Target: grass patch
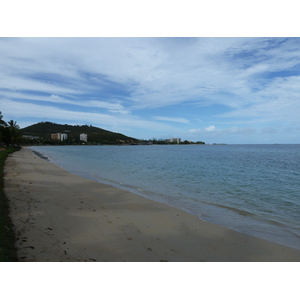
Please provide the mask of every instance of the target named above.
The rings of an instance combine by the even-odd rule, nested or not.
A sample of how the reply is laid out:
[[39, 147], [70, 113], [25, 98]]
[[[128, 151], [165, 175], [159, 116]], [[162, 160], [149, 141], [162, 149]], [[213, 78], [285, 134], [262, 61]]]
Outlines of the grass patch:
[[8, 262], [17, 261], [17, 257], [15, 245], [15, 235], [12, 222], [9, 216], [9, 207], [8, 200], [5, 195], [4, 190], [4, 166], [6, 158], [9, 154], [20, 149], [15, 148], [11, 148], [7, 147], [4, 151], [0, 151], [0, 262]]

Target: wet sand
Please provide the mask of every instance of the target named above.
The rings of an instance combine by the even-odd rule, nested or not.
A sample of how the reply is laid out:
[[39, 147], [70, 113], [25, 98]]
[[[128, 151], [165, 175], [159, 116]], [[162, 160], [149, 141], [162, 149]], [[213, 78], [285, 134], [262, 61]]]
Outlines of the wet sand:
[[287, 247], [203, 221], [196, 216], [164, 204], [155, 202], [129, 192], [93, 181], [84, 179], [68, 172], [36, 155], [29, 148], [23, 148], [19, 151], [14, 153], [6, 160], [5, 171], [5, 190], [10, 202], [11, 217], [15, 228], [19, 261], [51, 262], [68, 261], [75, 262], [79, 261], [116, 262], [128, 261], [133, 262], [235, 262], [253, 261], [257, 262], [276, 261], [300, 261], [300, 250]]

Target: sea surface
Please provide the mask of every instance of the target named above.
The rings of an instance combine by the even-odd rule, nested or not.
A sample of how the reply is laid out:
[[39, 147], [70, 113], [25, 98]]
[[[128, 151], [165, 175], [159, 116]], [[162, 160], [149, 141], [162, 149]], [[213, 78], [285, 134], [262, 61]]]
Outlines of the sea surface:
[[199, 216], [199, 218], [241, 232], [300, 249], [300, 145], [152, 145], [150, 146], [36, 146], [31, 149], [45, 156], [53, 163], [72, 173], [76, 174], [84, 178], [106, 183], [144, 196], [154, 201], [162, 202]]

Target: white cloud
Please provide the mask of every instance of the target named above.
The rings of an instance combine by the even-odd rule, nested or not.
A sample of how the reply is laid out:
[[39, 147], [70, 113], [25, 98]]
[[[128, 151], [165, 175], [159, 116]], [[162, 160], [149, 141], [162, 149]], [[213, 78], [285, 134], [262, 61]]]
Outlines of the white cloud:
[[53, 94], [50, 96], [44, 96], [25, 93], [19, 92], [0, 92], [0, 96], [9, 100], [13, 99], [22, 100], [27, 100], [41, 102], [48, 102], [62, 104], [67, 104], [71, 105], [92, 108], [103, 108], [115, 113], [129, 114], [131, 111], [126, 110], [123, 105], [116, 101], [111, 102], [107, 101], [108, 102], [97, 100], [83, 100], [77, 99], [77, 101], [67, 99], [58, 95]]
[[206, 136], [211, 134], [223, 136], [226, 135], [231, 135], [240, 134], [247, 135], [256, 133], [256, 129], [255, 129], [252, 127], [240, 127], [234, 126], [227, 128], [223, 128], [219, 129], [214, 126], [215, 125], [211, 125], [209, 126], [204, 128], [204, 130], [200, 129], [189, 129], [188, 132], [192, 134], [197, 134], [199, 133]]
[[[131, 119], [143, 121], [143, 112], [147, 109], [153, 109], [151, 113], [157, 121], [175, 122], [178, 126], [188, 124], [197, 128], [198, 124], [193, 124], [193, 120], [200, 118], [204, 124], [208, 121], [215, 124], [220, 124], [220, 118], [226, 119], [227, 129], [217, 129], [213, 124], [201, 130], [205, 134], [249, 134], [261, 123], [266, 127], [272, 128], [271, 123], [299, 123], [300, 101], [299, 103], [300, 85], [299, 67], [300, 63], [299, 48], [299, 39], [268, 38], [105, 38], [19, 38], [0, 41], [0, 101], [8, 100], [22, 102], [30, 106], [35, 101], [37, 111], [43, 110], [46, 105], [51, 105], [53, 111], [60, 113], [64, 106], [64, 114], [72, 116], [80, 108], [83, 115], [76, 113], [79, 118], [85, 114], [85, 119], [90, 112], [93, 119], [97, 113], [102, 119], [120, 126]], [[177, 104], [182, 104], [169, 114], [155, 110]], [[252, 127], [234, 127], [243, 123], [253, 123]], [[204, 107], [210, 107], [208, 116], [200, 110]], [[214, 110], [215, 106], [223, 106], [224, 110]], [[153, 127], [164, 122], [152, 122]], [[8, 114], [4, 110], [1, 102], [3, 114]]]
[[172, 122], [185, 123], [189, 123], [189, 120], [183, 118], [179, 118], [165, 117], [161, 117], [157, 116], [152, 118], [154, 118], [154, 119], [162, 121], [168, 121]]
[[251, 127], [247, 127], [239, 128], [235, 126], [231, 127], [232, 128], [222, 130], [222, 133], [227, 134], [240, 134], [247, 135], [256, 133], [256, 131], [255, 129]]
[[56, 84], [39, 81], [36, 80], [23, 78], [19, 76], [12, 76], [6, 75], [1, 72], [0, 76], [0, 80], [1, 88], [8, 90], [15, 91], [31, 91], [47, 93], [52, 94], [52, 93], [61, 94], [80, 94], [81, 92], [77, 90], [68, 88], [67, 87], [63, 87]]
[[[292, 40], [283, 49], [287, 48], [284, 53], [276, 49], [267, 49], [272, 43], [273, 39], [232, 38], [228, 39], [220, 38], [189, 39], [184, 42], [180, 39], [126, 38], [88, 38], [82, 39], [78, 38], [62, 39], [49, 38], [39, 39], [29, 38], [14, 40], [3, 47], [1, 53], [6, 63], [2, 62], [5, 71], [9, 68], [11, 76], [8, 80], [3, 82], [8, 88], [17, 89], [37, 90], [62, 94], [72, 94], [96, 88], [95, 83], [99, 89], [105, 84], [116, 83], [125, 86], [129, 93], [127, 100], [133, 101], [137, 108], [158, 107], [189, 101], [202, 102], [206, 104], [219, 103], [238, 109], [252, 102], [256, 95], [254, 89], [263, 79], [257, 78], [267, 71], [286, 70], [287, 66], [292, 67], [297, 65], [300, 61]], [[53, 82], [39, 82], [23, 77], [29, 74], [58, 74], [73, 84], [73, 89], [60, 87], [58, 81], [53, 87]], [[246, 52], [247, 58], [242, 57]]]
[[216, 128], [214, 125], [211, 125], [203, 129], [207, 132], [216, 132], [217, 129]]
[[201, 129], [189, 129], [188, 132], [193, 134], [201, 132]]
[[[29, 74], [58, 74], [67, 78], [72, 82], [79, 84], [80, 88], [88, 89], [89, 83], [85, 87], [82, 81], [84, 74], [95, 74], [86, 79], [100, 79], [99, 83], [103, 84], [103, 79], [123, 85], [126, 84], [131, 94], [129, 99], [138, 103], [140, 107], [159, 107], [175, 103], [179, 103], [191, 100], [195, 97], [210, 97], [212, 93], [229, 91], [241, 93], [248, 88], [245, 81], [238, 78], [239, 74], [237, 68], [234, 64], [230, 67], [223, 57], [227, 50], [233, 47], [239, 48], [245, 43], [245, 39], [192, 39], [186, 44], [179, 39], [150, 39], [146, 38], [132, 39], [84, 39], [84, 44], [82, 39], [28, 39], [16, 40], [8, 51], [12, 50], [15, 57], [20, 57], [18, 61], [9, 59], [14, 78], [17, 74], [23, 77]], [[46, 86], [40, 86], [40, 90], [49, 91]], [[2, 56], [10, 57], [6, 51]], [[30, 83], [27, 88], [31, 89]], [[22, 52], [17, 50], [22, 48]], [[72, 70], [67, 72], [63, 70]]]
[[156, 132], [163, 130], [168, 131], [174, 130], [174, 128], [170, 126], [160, 122], [147, 121], [136, 116], [116, 115], [105, 114], [101, 113], [73, 111], [58, 108], [51, 106], [44, 106], [33, 104], [24, 104], [8, 100], [4, 100], [1, 105], [1, 109], [15, 118], [23, 118], [30, 117], [36, 120], [36, 122], [40, 122], [45, 118], [50, 121], [53, 120], [64, 120], [74, 122], [78, 124], [90, 124], [92, 123], [109, 130], [108, 128], [124, 128], [124, 126], [128, 128], [143, 128], [148, 130], [152, 130]]

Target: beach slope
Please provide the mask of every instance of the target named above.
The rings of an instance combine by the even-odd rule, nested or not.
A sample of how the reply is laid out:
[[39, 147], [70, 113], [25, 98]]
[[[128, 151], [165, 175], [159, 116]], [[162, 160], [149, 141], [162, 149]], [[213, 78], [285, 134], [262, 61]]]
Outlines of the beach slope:
[[93, 181], [84, 179], [68, 172], [42, 158], [37, 156], [29, 148], [23, 148], [19, 151], [14, 153], [6, 160], [5, 171], [5, 192], [10, 202], [10, 208], [11, 218], [15, 228], [17, 239], [16, 243], [19, 261], [33, 261], [44, 262], [70, 261], [75, 262], [79, 261], [120, 262], [125, 261], [136, 262], [195, 262], [208, 261], [212, 262], [275, 261], [300, 261], [300, 250], [287, 247], [203, 221], [196, 216], [164, 204], [152, 201], [132, 193]]

